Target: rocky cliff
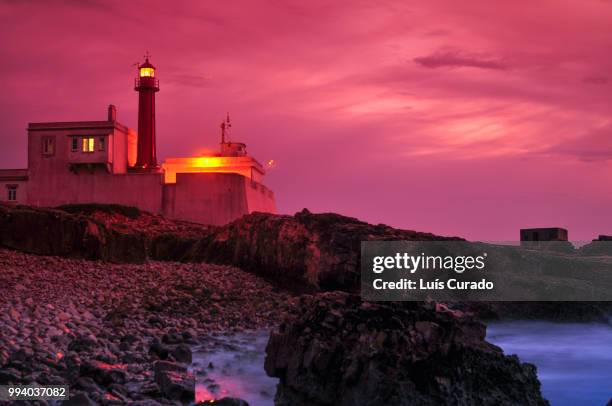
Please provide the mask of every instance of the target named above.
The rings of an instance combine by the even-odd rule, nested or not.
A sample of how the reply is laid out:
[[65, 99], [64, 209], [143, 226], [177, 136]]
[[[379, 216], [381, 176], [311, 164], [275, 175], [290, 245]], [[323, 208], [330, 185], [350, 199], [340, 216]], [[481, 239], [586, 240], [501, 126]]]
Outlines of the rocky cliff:
[[542, 397], [534, 366], [520, 363], [516, 356], [504, 356], [499, 348], [485, 341], [485, 326], [459, 312], [449, 310], [443, 305], [416, 303], [376, 303], [362, 302], [358, 296], [337, 292], [302, 298], [294, 313], [272, 333], [266, 351], [265, 370], [271, 376], [280, 378], [275, 401], [275, 405], [312, 406], [337, 405], [496, 405], [548, 405]]
[[293, 287], [300, 286], [316, 290], [357, 290], [359, 286], [360, 242], [366, 240], [443, 240], [448, 238], [412, 231], [395, 229], [385, 225], [372, 225], [353, 218], [331, 213], [313, 214], [304, 210], [293, 216], [255, 213], [243, 217], [225, 226], [215, 229], [200, 239], [180, 237], [170, 234], [160, 235], [152, 240], [151, 249], [152, 257], [159, 260], [191, 261], [230, 264], [279, 281], [292, 282]]
[[27, 206], [0, 205], [0, 245], [10, 248], [29, 253], [88, 259], [100, 259], [112, 262], [143, 262], [146, 255], [144, 234], [137, 232], [117, 229], [109, 227], [91, 217], [78, 214], [73, 214], [60, 210], [35, 208]]

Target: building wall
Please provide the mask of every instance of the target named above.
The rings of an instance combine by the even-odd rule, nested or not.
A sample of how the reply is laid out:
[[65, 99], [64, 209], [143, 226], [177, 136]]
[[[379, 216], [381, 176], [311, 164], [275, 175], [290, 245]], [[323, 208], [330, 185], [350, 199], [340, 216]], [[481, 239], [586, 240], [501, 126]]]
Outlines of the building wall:
[[[204, 157], [176, 159], [172, 168], [177, 170], [175, 183], [164, 182], [164, 172], [146, 173], [130, 172], [128, 169], [135, 159], [137, 134], [113, 120], [107, 121], [50, 123], [31, 123], [28, 128], [28, 170], [21, 170], [24, 177], [19, 180], [18, 201], [38, 206], [58, 206], [63, 204], [88, 203], [112, 203], [133, 206], [155, 213], [163, 213], [169, 217], [208, 224], [223, 225], [253, 211], [277, 212], [273, 193], [258, 181], [263, 177], [264, 172], [259, 163], [250, 157]], [[82, 152], [82, 137], [94, 137], [95, 147], [93, 152]], [[53, 139], [53, 153], [44, 153], [45, 140]], [[0, 172], [0, 186], [18, 183], [6, 177], [2, 178]], [[105, 150], [98, 150], [99, 140], [102, 136], [105, 140]], [[200, 158], [218, 160], [214, 162], [198, 162]], [[8, 197], [8, 192], [0, 188], [0, 201], [3, 193]], [[75, 151], [72, 142], [74, 137], [78, 137]], [[229, 172], [204, 172], [208, 170]]]
[[568, 241], [568, 233], [566, 229], [560, 228], [536, 228], [532, 229], [520, 229], [520, 237], [521, 241]]
[[[162, 173], [127, 173], [128, 139], [127, 131], [123, 130], [110, 122], [94, 122], [92, 123], [69, 123], [61, 128], [61, 123], [57, 124], [59, 128], [31, 125], [28, 136], [28, 162], [29, 166], [28, 203], [40, 206], [53, 206], [72, 203], [114, 203], [134, 206], [157, 213], [161, 212], [162, 192]], [[72, 136], [92, 136], [96, 138], [107, 137], [105, 151], [96, 151], [92, 153], [83, 153], [79, 142], [77, 153], [72, 151]], [[43, 143], [45, 138], [53, 138], [55, 146], [53, 154], [47, 155], [43, 154]]]
[[272, 191], [262, 184], [245, 178], [245, 187], [247, 194], [248, 212], [251, 213], [256, 211], [261, 212], [265, 212], [276, 213], [277, 209], [276, 210], [275, 198]]
[[[27, 204], [27, 188], [28, 184], [27, 169], [0, 169], [0, 202], [4, 202], [20, 204]], [[9, 201], [9, 189], [15, 188], [16, 194], [16, 200]]]
[[[245, 187], [244, 176], [230, 173], [177, 173], [177, 181], [174, 187], [174, 204], [166, 203], [168, 211], [163, 213], [169, 217], [207, 224], [220, 225], [225, 224], [248, 213], [248, 207]], [[171, 192], [169, 190], [165, 193], [170, 196]], [[170, 186], [165, 184], [164, 188]]]
[[254, 211], [276, 212], [274, 196], [266, 187], [243, 176], [232, 173], [177, 173], [177, 183], [164, 185], [164, 214], [169, 217], [197, 222], [206, 224], [223, 225]]

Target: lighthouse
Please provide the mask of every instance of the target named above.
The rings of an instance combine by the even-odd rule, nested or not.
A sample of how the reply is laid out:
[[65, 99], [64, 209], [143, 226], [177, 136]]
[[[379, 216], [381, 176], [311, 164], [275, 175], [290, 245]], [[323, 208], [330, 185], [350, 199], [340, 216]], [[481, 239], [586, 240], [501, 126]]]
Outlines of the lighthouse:
[[227, 139], [231, 123], [228, 115], [221, 125], [221, 147], [219, 151], [187, 157], [168, 158], [158, 164], [156, 153], [155, 95], [159, 90], [156, 68], [149, 62], [150, 56], [146, 55], [143, 62], [138, 64], [134, 87], [138, 94], [138, 133], [118, 121], [117, 110], [113, 104], [109, 106], [103, 120], [95, 121], [72, 121], [28, 123], [28, 168], [20, 169], [0, 170], [0, 201], [51, 207], [69, 204], [93, 203], [132, 206], [151, 213], [162, 214], [166, 217], [211, 225], [223, 225], [252, 212], [276, 212], [275, 194], [263, 184], [265, 169], [254, 157], [247, 155], [246, 144]]
[[138, 171], [154, 171], [158, 169], [156, 154], [156, 136], [155, 113], [155, 93], [159, 91], [159, 81], [155, 76], [155, 68], [149, 61], [147, 56], [144, 63], [138, 65], [138, 75], [135, 81], [135, 89], [139, 94], [138, 123], [137, 157], [135, 167]]

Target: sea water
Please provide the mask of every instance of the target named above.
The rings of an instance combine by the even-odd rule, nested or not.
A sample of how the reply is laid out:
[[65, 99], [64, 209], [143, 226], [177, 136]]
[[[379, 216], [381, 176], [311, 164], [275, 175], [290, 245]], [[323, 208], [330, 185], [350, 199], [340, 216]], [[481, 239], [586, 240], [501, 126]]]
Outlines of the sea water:
[[606, 324], [586, 323], [562, 323], [535, 321], [490, 322], [487, 329], [487, 341], [497, 345], [503, 349], [505, 354], [517, 354], [522, 362], [528, 362], [537, 366], [539, 378], [541, 382], [543, 395], [554, 406], [606, 405], [612, 397], [612, 326]]
[[[612, 396], [612, 326], [601, 324], [573, 323], [559, 323], [535, 321], [490, 322], [487, 329], [487, 340], [501, 347], [506, 354], [517, 354], [522, 362], [528, 362], [536, 365], [544, 396], [554, 406], [606, 405]], [[268, 331], [257, 331], [238, 335], [212, 337], [206, 344], [194, 349], [194, 360], [192, 369], [196, 376], [196, 401], [218, 399], [227, 396], [242, 398], [254, 406], [272, 406], [278, 379], [268, 377], [264, 370], [265, 348], [268, 338]]]
[[278, 379], [268, 377], [264, 370], [265, 349], [270, 332], [266, 330], [230, 335], [222, 335], [211, 337], [206, 343], [194, 349], [193, 356], [192, 371], [196, 377], [196, 401], [219, 399], [225, 397], [236, 397], [247, 401], [250, 406], [269, 406], [274, 404], [273, 400]]

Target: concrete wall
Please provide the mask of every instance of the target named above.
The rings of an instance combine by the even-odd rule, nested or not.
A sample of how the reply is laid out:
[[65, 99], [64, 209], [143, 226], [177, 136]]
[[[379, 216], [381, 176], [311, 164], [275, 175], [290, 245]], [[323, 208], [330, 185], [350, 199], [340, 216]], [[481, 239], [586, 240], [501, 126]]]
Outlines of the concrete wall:
[[274, 195], [272, 191], [262, 184], [257, 182], [246, 179], [245, 182], [245, 188], [247, 192], [248, 212], [251, 213], [256, 211], [261, 212], [265, 212], [276, 213], [277, 210]]
[[101, 168], [96, 168], [91, 172], [72, 173], [67, 171], [63, 176], [55, 176], [61, 179], [61, 185], [55, 194], [40, 193], [40, 187], [36, 193], [31, 193], [27, 201], [31, 204], [41, 206], [55, 206], [74, 203], [112, 203], [138, 207], [141, 209], [161, 214], [162, 190], [162, 175], [158, 173], [144, 173], [110, 174]]
[[[169, 210], [165, 213], [168, 217], [208, 224], [220, 225], [225, 224], [248, 213], [248, 209], [244, 177], [238, 174], [226, 173], [179, 173], [174, 188], [174, 204], [167, 203], [166, 206]], [[166, 193], [169, 197], [171, 193], [168, 189]]]
[[206, 224], [223, 225], [253, 211], [277, 212], [273, 194], [266, 187], [243, 176], [231, 173], [178, 173], [176, 184], [164, 184], [163, 213], [168, 217], [187, 220]]
[[[28, 184], [27, 169], [0, 169], [0, 202], [4, 202], [20, 204], [27, 204], [28, 187], [27, 189]], [[12, 201], [8, 201], [9, 188], [16, 188], [16, 200]]]
[[520, 229], [520, 237], [521, 241], [568, 241], [568, 233], [566, 229], [560, 228], [535, 228], [531, 229]]

